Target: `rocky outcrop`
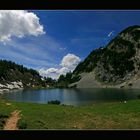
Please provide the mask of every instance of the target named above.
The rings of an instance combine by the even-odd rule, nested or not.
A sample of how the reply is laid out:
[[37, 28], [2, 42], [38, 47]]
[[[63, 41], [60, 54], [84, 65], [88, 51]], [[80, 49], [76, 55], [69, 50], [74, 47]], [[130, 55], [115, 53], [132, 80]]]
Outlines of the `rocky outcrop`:
[[16, 89], [23, 89], [23, 83], [19, 81], [15, 82], [11, 82], [6, 84], [0, 84], [0, 93], [2, 93], [2, 92], [11, 90]]
[[119, 84], [108, 84], [101, 82], [99, 82], [95, 77], [95, 75], [94, 70], [93, 72], [87, 73], [82, 73], [81, 76], [81, 80], [80, 80], [77, 82], [73, 83], [69, 85], [70, 89], [71, 87], [80, 88], [114, 88], [129, 89], [140, 89], [140, 75], [135, 75], [130, 81], [129, 79], [124, 82], [123, 82]]

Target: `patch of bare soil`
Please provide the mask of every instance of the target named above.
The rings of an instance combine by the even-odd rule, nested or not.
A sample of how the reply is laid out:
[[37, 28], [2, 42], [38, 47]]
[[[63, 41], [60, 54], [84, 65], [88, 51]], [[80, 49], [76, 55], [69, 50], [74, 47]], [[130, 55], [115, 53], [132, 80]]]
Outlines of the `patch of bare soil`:
[[16, 110], [12, 112], [10, 117], [8, 118], [4, 127], [4, 130], [18, 130], [17, 125], [18, 120], [20, 119], [20, 114], [19, 116], [20, 112], [19, 110]]
[[7, 106], [10, 106], [12, 104], [10, 103], [6, 103]]

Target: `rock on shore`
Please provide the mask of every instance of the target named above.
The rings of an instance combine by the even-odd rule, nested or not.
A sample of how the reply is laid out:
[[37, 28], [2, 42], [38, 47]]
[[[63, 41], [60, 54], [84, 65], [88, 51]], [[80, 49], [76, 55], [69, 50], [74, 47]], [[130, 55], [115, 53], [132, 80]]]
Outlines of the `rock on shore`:
[[14, 81], [16, 82], [12, 82], [5, 84], [1, 84], [0, 82], [0, 93], [4, 91], [8, 91], [14, 89], [23, 89], [23, 83], [19, 81]]

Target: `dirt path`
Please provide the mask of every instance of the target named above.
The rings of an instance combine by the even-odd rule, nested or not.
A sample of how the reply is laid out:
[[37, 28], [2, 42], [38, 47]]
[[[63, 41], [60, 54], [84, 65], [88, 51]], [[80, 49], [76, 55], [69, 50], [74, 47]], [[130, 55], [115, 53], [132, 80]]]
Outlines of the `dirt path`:
[[21, 112], [18, 110], [16, 110], [12, 112], [10, 117], [9, 118], [6, 122], [5, 127], [4, 125], [4, 130], [18, 130], [17, 125], [17, 123], [20, 118], [19, 113]]

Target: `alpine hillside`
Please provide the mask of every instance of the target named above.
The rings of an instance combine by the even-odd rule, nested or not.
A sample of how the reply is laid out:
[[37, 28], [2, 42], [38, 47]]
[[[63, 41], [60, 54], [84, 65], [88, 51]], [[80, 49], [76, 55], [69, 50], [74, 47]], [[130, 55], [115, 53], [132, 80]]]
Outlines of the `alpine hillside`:
[[29, 69], [23, 66], [24, 65], [19, 65], [11, 61], [4, 60], [0, 60], [0, 91], [7, 91], [11, 89], [18, 89], [36, 87], [40, 87], [44, 86], [45, 83], [44, 82], [41, 78], [41, 77], [37, 71], [32, 69]]
[[75, 86], [73, 87], [84, 88], [108, 87], [115, 88], [140, 88], [140, 26], [136, 25], [135, 26], [131, 26], [125, 29], [121, 32], [105, 46], [92, 51], [83, 62], [80, 63], [75, 69], [72, 74], [73, 76], [71, 77], [79, 76], [80, 80], [76, 82], [69, 85], [70, 87]]

